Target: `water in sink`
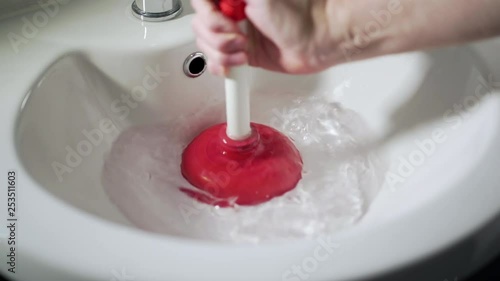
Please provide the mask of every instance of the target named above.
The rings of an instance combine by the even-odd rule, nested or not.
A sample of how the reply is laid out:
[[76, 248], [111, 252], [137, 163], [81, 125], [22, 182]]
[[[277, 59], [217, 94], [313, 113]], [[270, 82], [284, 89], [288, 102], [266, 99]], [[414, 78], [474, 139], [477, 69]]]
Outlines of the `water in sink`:
[[282, 196], [257, 206], [237, 206], [233, 208], [220, 208], [195, 201], [180, 191], [180, 187], [193, 187], [181, 176], [180, 167], [182, 151], [193, 137], [210, 124], [206, 124], [209, 118], [224, 119], [223, 100], [214, 100], [201, 111], [178, 118], [167, 124], [133, 127], [122, 133], [115, 142], [105, 162], [103, 173], [103, 184], [110, 199], [132, 223], [143, 229], [166, 234], [203, 239], [237, 242], [255, 242], [279, 239], [310, 238], [339, 231], [357, 222], [364, 214], [377, 193], [383, 178], [383, 166], [380, 160], [364, 148], [370, 138], [369, 131], [360, 116], [336, 103], [328, 103], [318, 97], [297, 98], [291, 105], [281, 108], [275, 108], [266, 123], [280, 130], [291, 138], [301, 153], [304, 162], [303, 177], [295, 189]]

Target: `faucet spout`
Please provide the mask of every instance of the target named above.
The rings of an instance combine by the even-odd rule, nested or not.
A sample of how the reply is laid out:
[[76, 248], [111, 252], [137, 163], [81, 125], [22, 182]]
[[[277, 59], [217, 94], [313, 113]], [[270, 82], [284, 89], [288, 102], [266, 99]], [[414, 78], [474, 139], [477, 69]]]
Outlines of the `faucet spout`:
[[138, 18], [144, 21], [165, 21], [170, 20], [174, 18], [179, 15], [182, 11], [182, 5], [181, 0], [135, 0], [132, 4], [132, 10], [134, 15]]

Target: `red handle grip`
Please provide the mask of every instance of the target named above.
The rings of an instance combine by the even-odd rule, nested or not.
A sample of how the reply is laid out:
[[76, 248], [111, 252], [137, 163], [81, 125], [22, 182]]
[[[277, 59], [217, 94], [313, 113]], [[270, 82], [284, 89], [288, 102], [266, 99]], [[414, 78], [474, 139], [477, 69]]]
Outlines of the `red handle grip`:
[[229, 18], [230, 18], [235, 21], [240, 21], [246, 19], [245, 10], [246, 3], [242, 0], [217, 0], [217, 4], [222, 13]]

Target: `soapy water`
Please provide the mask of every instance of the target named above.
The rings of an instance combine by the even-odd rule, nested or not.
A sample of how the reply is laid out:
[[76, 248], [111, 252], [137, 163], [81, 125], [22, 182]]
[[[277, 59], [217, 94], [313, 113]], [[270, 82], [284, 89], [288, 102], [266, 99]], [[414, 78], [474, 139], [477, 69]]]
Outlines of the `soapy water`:
[[382, 162], [372, 153], [365, 149], [365, 144], [370, 141], [369, 131], [360, 116], [336, 103], [329, 103], [319, 97], [296, 98], [290, 106], [261, 111], [258, 122], [273, 126], [292, 139], [303, 158], [303, 175], [296, 188], [283, 195], [257, 206], [235, 206], [231, 208], [222, 208], [199, 202], [181, 192], [180, 188], [194, 188], [181, 175], [180, 166], [182, 152], [189, 142], [206, 127], [224, 121], [224, 105], [222, 100], [213, 100], [195, 112], [178, 117], [167, 124], [133, 127], [123, 132], [114, 143], [105, 163], [103, 173], [103, 185], [110, 199], [132, 223], [143, 229], [159, 233], [192, 238], [234, 242], [257, 242], [280, 239], [314, 238], [323, 235], [330, 235], [354, 224], [362, 218], [381, 186], [384, 172]]

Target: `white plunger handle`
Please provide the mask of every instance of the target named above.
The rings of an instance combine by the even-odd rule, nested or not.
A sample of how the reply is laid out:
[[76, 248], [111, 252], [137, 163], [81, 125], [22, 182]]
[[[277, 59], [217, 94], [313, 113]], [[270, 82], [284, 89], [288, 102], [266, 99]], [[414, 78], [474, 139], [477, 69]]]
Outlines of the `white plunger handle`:
[[241, 66], [230, 69], [228, 77], [225, 80], [226, 106], [226, 112], [227, 126], [226, 133], [228, 137], [234, 140], [242, 140], [247, 138], [251, 135], [250, 120], [249, 92], [247, 80], [247, 75], [248, 71], [246, 66]]
[[[229, 138], [233, 140], [243, 140], [247, 138], [251, 135], [250, 118], [250, 105], [248, 75], [249, 73], [248, 66], [244, 65], [242, 66], [234, 67], [229, 70], [229, 74], [225, 80], [226, 108], [226, 116], [227, 126], [226, 133]], [[241, 21], [240, 26], [243, 32], [246, 32], [246, 21]]]

